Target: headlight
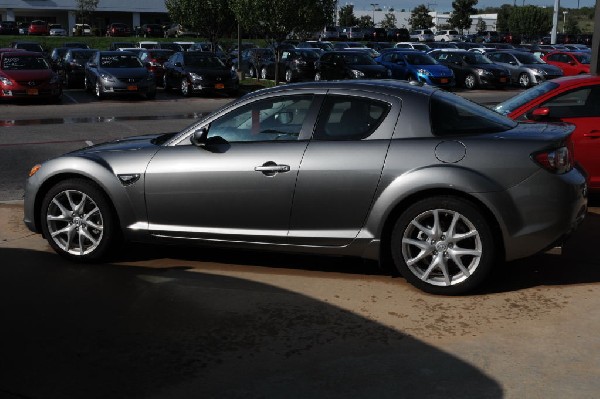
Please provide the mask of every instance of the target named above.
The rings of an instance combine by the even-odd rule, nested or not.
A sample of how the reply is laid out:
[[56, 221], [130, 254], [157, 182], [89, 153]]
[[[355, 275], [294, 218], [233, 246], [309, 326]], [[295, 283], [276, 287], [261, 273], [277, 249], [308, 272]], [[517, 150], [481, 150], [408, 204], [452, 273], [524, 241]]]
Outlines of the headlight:
[[364, 73], [358, 70], [351, 70], [351, 74], [352, 73], [354, 78], [359, 79], [359, 78], [363, 78], [365, 75]]
[[11, 80], [5, 77], [0, 77], [0, 81], [3, 85], [8, 86], [12, 86], [13, 84]]
[[484, 69], [477, 68], [476, 71], [479, 75], [488, 75], [493, 74], [489, 71]]
[[431, 76], [431, 74], [428, 70], [424, 69], [418, 69], [417, 72], [421, 75], [427, 76]]
[[203, 80], [203, 77], [201, 75], [194, 73], [190, 72], [189, 75], [192, 80], [201, 80], [199, 81]]
[[101, 73], [103, 74], [100, 74], [101, 79], [102, 79], [108, 82], [114, 82], [115, 80], [113, 76], [105, 73]]
[[548, 73], [547, 72], [543, 70], [534, 68], [534, 69], [531, 70], [536, 74], [540, 75], [544, 75]]

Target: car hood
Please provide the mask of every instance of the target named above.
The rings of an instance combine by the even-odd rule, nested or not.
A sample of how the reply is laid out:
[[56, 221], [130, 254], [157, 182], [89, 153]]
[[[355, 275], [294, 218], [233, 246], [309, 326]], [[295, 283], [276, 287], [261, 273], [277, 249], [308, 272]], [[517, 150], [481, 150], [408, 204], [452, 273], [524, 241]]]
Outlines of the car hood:
[[538, 69], [550, 74], [554, 75], [555, 74], [561, 74], [562, 76], [562, 70], [558, 67], [553, 65], [545, 64], [524, 64], [525, 67], [532, 69]]
[[2, 74], [14, 80], [20, 81], [27, 80], [47, 80], [51, 78], [54, 74], [53, 70], [47, 69], [41, 70], [2, 70]]
[[185, 68], [186, 72], [193, 73], [204, 76], [216, 78], [219, 77], [224, 78], [228, 78], [232, 75], [229, 69], [213, 69], [197, 67], [190, 66]]
[[423, 65], [411, 64], [412, 68], [417, 69], [424, 69], [428, 71], [434, 76], [452, 76], [452, 72], [447, 66], [443, 65]]
[[507, 69], [501, 66], [500, 66], [493, 64], [469, 64], [471, 67], [484, 69], [493, 72], [501, 72], [507, 74]]
[[90, 156], [97, 156], [104, 153], [127, 152], [136, 151], [150, 147], [159, 149], [161, 143], [166, 141], [177, 133], [169, 133], [167, 134], [157, 134], [137, 136], [129, 137], [124, 139], [120, 139], [83, 148], [69, 153], [69, 155]]
[[147, 76], [149, 72], [146, 68], [141, 67], [139, 68], [100, 68], [98, 69], [100, 73], [106, 73], [111, 75], [117, 78], [142, 78]]

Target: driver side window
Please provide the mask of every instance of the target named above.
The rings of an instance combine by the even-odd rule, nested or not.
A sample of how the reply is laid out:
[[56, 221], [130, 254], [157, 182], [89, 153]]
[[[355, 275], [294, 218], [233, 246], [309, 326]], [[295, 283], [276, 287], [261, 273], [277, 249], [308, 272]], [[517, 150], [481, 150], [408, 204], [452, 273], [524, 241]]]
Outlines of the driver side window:
[[258, 142], [280, 140], [298, 140], [304, 122], [313, 99], [313, 95], [300, 95], [273, 98], [254, 102], [240, 107], [224, 115], [210, 124], [208, 137], [220, 137], [229, 142]]

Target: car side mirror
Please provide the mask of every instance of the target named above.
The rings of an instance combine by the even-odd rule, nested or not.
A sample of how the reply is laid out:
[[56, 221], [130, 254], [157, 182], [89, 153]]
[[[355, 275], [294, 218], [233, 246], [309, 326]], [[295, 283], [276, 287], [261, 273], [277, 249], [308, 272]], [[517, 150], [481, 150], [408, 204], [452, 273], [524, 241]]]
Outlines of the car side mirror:
[[572, 66], [575, 66], [576, 64], [576, 62], [574, 61], [569, 61], [568, 64]]
[[541, 107], [532, 111], [530, 115], [530, 118], [535, 121], [539, 121], [546, 120], [550, 115], [550, 108], [548, 107]]
[[517, 65], [516, 61], [510, 61], [509, 64], [514, 66]]
[[194, 146], [201, 147], [205, 147], [207, 143], [208, 131], [209, 130], [205, 127], [198, 130], [194, 131], [190, 137], [190, 141]]

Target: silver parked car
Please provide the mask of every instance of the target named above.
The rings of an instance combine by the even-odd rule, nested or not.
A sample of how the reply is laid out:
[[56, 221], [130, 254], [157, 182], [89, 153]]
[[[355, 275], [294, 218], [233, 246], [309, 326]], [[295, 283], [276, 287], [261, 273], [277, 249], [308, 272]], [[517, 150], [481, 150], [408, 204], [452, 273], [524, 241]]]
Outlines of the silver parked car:
[[388, 80], [291, 84], [248, 94], [177, 133], [133, 137], [72, 152], [34, 167], [26, 184], [24, 221], [30, 229], [43, 234], [58, 253], [76, 261], [96, 261], [107, 256], [120, 239], [145, 242], [174, 242], [361, 257], [369, 259], [391, 259], [400, 273], [412, 284], [431, 293], [460, 294], [480, 286], [495, 264], [532, 255], [560, 242], [583, 220], [587, 205], [585, 177], [573, 166], [569, 125], [519, 124], [479, 105], [439, 89]]
[[531, 86], [536, 85], [545, 81], [563, 76], [562, 70], [556, 66], [550, 65], [545, 62], [531, 53], [516, 50], [502, 51], [487, 53], [486, 56], [493, 62], [506, 68], [510, 73], [512, 82], [516, 82], [522, 87], [527, 88]]

